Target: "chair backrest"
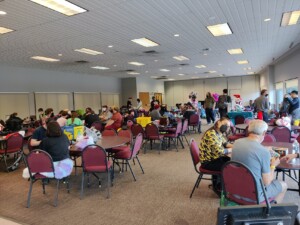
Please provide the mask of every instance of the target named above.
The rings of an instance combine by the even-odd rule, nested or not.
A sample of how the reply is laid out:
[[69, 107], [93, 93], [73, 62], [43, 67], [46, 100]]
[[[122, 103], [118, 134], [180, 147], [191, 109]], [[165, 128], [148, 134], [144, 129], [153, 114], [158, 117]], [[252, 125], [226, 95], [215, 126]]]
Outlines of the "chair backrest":
[[200, 161], [199, 154], [199, 148], [196, 142], [193, 138], [191, 138], [189, 143], [190, 151], [194, 167], [197, 172], [198, 172], [198, 170], [197, 165], [198, 165]]
[[235, 122], [235, 125], [240, 124], [244, 124], [245, 123], [245, 119], [242, 115], [238, 115], [234, 118]]
[[[50, 154], [42, 150], [38, 149], [37, 149], [32, 151], [27, 155], [26, 160], [26, 162], [29, 172], [31, 178], [35, 177], [36, 178], [45, 177], [40, 173], [44, 173], [46, 172], [50, 173], [52, 172], [54, 176], [54, 169], [52, 157], [51, 158]], [[34, 173], [35, 175], [33, 176], [32, 174]]]
[[106, 171], [108, 170], [106, 152], [101, 146], [95, 145], [87, 145], [82, 151], [82, 167], [85, 172], [87, 167], [91, 168], [95, 166], [96, 167], [102, 166], [106, 166]]
[[281, 127], [277, 126], [272, 129], [271, 133], [275, 138], [277, 142], [290, 142], [291, 138], [291, 134], [290, 130], [286, 127]]
[[102, 133], [101, 132], [102, 136], [117, 136], [117, 132], [113, 129], [105, 129]]
[[189, 125], [198, 125], [199, 121], [199, 115], [197, 114], [192, 114], [189, 119]]
[[132, 143], [132, 140], [133, 136], [131, 130], [127, 129], [123, 130], [122, 128], [118, 133], [118, 136], [125, 137], [129, 138], [130, 139], [130, 143]]
[[275, 139], [274, 135], [270, 134], [265, 134], [263, 142], [266, 142], [271, 143], [276, 142], [276, 137]]
[[10, 136], [7, 138], [6, 145], [6, 151], [10, 153], [17, 152], [23, 149], [23, 136], [18, 133], [13, 133], [8, 135]]
[[155, 137], [159, 137], [159, 129], [156, 124], [152, 123], [150, 123], [146, 125], [145, 130], [145, 134], [146, 138], [153, 137], [151, 138]]
[[142, 146], [143, 142], [143, 135], [140, 133], [136, 136], [135, 141], [132, 149], [132, 153], [131, 157], [135, 157], [138, 153]]
[[223, 166], [222, 171], [222, 178], [223, 190], [226, 197], [228, 199], [242, 205], [248, 205], [259, 204], [259, 201], [257, 189], [257, 184], [255, 179], [252, 173], [249, 168], [245, 165], [241, 163], [233, 161], [229, 161]]
[[164, 117], [161, 117], [159, 121], [159, 124], [165, 126], [167, 126], [168, 118]]
[[143, 137], [144, 135], [144, 131], [143, 127], [139, 124], [133, 124], [131, 127], [131, 131], [134, 138], [140, 133], [142, 133]]
[[180, 120], [177, 121], [176, 131], [176, 135], [181, 134], [183, 126], [182, 121]]
[[93, 127], [97, 130], [101, 132], [102, 130], [102, 123], [100, 121], [96, 121], [92, 123], [91, 127]]
[[188, 121], [186, 118], [183, 123], [182, 128], [181, 134], [184, 135], [185, 133], [188, 129]]

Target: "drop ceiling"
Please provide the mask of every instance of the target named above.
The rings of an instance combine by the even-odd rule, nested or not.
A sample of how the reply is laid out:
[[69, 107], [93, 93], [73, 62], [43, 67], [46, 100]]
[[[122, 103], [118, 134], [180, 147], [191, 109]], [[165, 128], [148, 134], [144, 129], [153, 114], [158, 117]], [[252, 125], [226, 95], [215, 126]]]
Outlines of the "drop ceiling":
[[[256, 73], [289, 50], [292, 42], [294, 47], [300, 42], [300, 22], [296, 25], [284, 27], [280, 26], [282, 13], [300, 9], [300, 0], [294, 0], [128, 0], [69, 0], [73, 3], [89, 11], [73, 16], [67, 16], [27, 0], [5, 0], [0, 2], [0, 11], [5, 11], [7, 15], [0, 15], [0, 26], [16, 30], [0, 36], [0, 64], [19, 67], [37, 68], [48, 70], [90, 74], [123, 78], [136, 76], [145, 77], [155, 77], [166, 76], [170, 79], [183, 79], [214, 77], [222, 75], [228, 76], [245, 75], [249, 72]], [[214, 24], [228, 23], [233, 33], [230, 35], [215, 37], [205, 27]], [[160, 44], [159, 46], [147, 48], [130, 41], [144, 36]], [[60, 59], [60, 62], [44, 62], [31, 59], [32, 56], [42, 56]], [[87, 55], [73, 50], [86, 48], [105, 53], [100, 55]], [[226, 50], [242, 48], [243, 54], [231, 55]], [[181, 55], [190, 59], [185, 61], [178, 61], [172, 57]], [[107, 67], [109, 70], [98, 70], [90, 68], [96, 66]], [[146, 65], [140, 66], [131, 65], [127, 62], [139, 62]], [[241, 60], [248, 60], [249, 64], [236, 64]], [[137, 75], [126, 74], [131, 70], [141, 74]], [[207, 68], [196, 68], [195, 65], [205, 65]], [[218, 71], [209, 75], [208, 71]], [[164, 73], [161, 69], [170, 70]], [[266, 18], [272, 19], [265, 23]]]

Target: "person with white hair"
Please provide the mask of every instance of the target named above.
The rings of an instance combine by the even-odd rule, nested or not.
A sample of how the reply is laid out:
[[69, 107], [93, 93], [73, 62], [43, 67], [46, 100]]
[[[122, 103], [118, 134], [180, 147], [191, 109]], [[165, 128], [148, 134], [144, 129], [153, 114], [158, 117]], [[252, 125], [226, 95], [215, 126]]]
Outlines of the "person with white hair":
[[260, 202], [264, 201], [263, 191], [260, 185], [260, 180], [261, 178], [266, 188], [266, 191], [268, 198], [274, 198], [278, 203], [282, 202], [284, 196], [287, 189], [287, 185], [285, 182], [274, 179], [274, 171], [277, 165], [278, 166], [280, 162], [279, 158], [271, 157], [270, 151], [260, 143], [264, 140], [264, 136], [266, 132], [268, 127], [267, 123], [261, 120], [254, 120], [250, 122], [248, 129], [249, 136], [238, 140], [234, 143], [232, 151], [232, 160], [245, 164], [252, 172], [256, 181], [258, 185], [258, 196]]

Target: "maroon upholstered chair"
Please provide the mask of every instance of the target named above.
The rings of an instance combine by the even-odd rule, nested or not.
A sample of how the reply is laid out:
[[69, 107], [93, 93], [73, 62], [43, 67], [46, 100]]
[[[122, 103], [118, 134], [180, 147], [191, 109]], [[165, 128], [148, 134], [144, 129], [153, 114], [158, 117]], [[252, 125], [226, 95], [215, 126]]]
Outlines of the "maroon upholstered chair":
[[[129, 129], [125, 130], [121, 130], [118, 132], [118, 136], [125, 137], [126, 137], [130, 140], [129, 144], [133, 143], [132, 142], [132, 135], [131, 130], [127, 130]], [[123, 146], [115, 147], [111, 149], [106, 149], [111, 153], [115, 153], [119, 151], [130, 150], [130, 145], [125, 145]]]
[[248, 126], [247, 126], [244, 132], [245, 133], [235, 133], [232, 135], [230, 135], [227, 137], [229, 142], [233, 142], [241, 138], [247, 137], [248, 135]]
[[101, 132], [102, 136], [117, 136], [117, 132], [113, 129], [105, 129], [102, 133]]
[[179, 142], [180, 142], [183, 149], [184, 149], [184, 147], [182, 141], [180, 137], [182, 130], [182, 122], [183, 121], [179, 120], [178, 119], [175, 133], [170, 133], [164, 134], [164, 138], [168, 138], [169, 140], [169, 144], [171, 140], [173, 141], [177, 151], [178, 151], [177, 145], [179, 140]]
[[114, 161], [113, 168], [116, 161], [117, 160], [123, 160], [122, 164], [128, 166], [134, 179], [135, 182], [136, 180], [136, 179], [129, 162], [130, 160], [137, 159], [138, 162], [143, 174], [144, 174], [144, 171], [139, 160], [138, 155], [137, 155], [142, 146], [143, 142], [143, 137], [141, 133], [136, 136], [134, 144], [132, 148], [132, 151], [129, 147], [128, 149], [116, 152], [114, 156]]
[[97, 130], [101, 132], [103, 129], [102, 123], [100, 121], [96, 121], [92, 123], [91, 127], [93, 127]]
[[[241, 163], [233, 161], [229, 161], [223, 166], [222, 171], [222, 181], [223, 191], [225, 198], [238, 204], [243, 205], [250, 205], [264, 203], [265, 201], [261, 202], [259, 201], [258, 192], [258, 185], [262, 186], [262, 189], [265, 194], [265, 187], [260, 183], [256, 183], [254, 176], [250, 169], [245, 165]], [[264, 199], [267, 199], [266, 194]], [[273, 198], [268, 200], [274, 200]]]
[[275, 137], [277, 142], [291, 142], [291, 131], [286, 127], [281, 126], [283, 127], [281, 127], [277, 126], [272, 129], [271, 134]]
[[271, 134], [265, 134], [263, 142], [273, 143], [276, 142], [276, 138]]
[[[97, 178], [99, 183], [99, 187], [101, 187], [101, 181], [97, 174], [98, 173], [107, 173], [107, 182], [108, 180], [107, 189], [107, 198], [109, 198], [109, 187], [112, 183], [111, 181], [112, 177], [111, 162], [107, 160], [106, 155], [106, 151], [101, 147], [97, 145], [90, 145], [86, 147], [85, 147], [82, 152], [82, 167], [83, 171], [82, 172], [81, 193], [81, 200], [83, 196], [84, 182], [85, 175], [90, 174], [91, 174]], [[88, 178], [88, 187], [90, 184], [89, 179], [89, 175]]]
[[213, 180], [210, 178], [205, 178], [202, 176], [207, 175], [216, 175], [218, 176], [222, 173], [219, 171], [212, 171], [202, 168], [199, 157], [199, 149], [196, 141], [192, 138], [191, 137], [189, 147], [190, 145], [190, 151], [194, 167], [195, 171], [199, 174], [195, 184], [192, 191], [190, 195], [190, 197], [191, 199], [196, 187], [198, 188], [200, 183], [202, 179], [207, 180]]
[[131, 127], [131, 131], [134, 139], [139, 133], [142, 133], [143, 137], [145, 136], [143, 127], [139, 124], [133, 124]]
[[234, 118], [235, 124], [235, 125], [240, 124], [244, 124], [245, 122], [245, 118], [243, 116], [239, 115], [238, 115]]
[[[23, 136], [18, 133], [13, 133], [8, 135], [7, 134], [7, 138], [4, 144], [2, 149], [0, 149], [0, 161], [3, 160], [5, 164], [5, 167], [6, 169], [8, 173], [11, 167], [18, 162], [22, 159], [23, 159]], [[11, 154], [13, 154], [15, 159], [13, 164], [12, 165], [8, 165], [7, 160], [7, 156]]]
[[[57, 206], [58, 198], [58, 192], [59, 188], [60, 180], [55, 178], [55, 174], [53, 162], [52, 157], [46, 152], [42, 150], [38, 149], [32, 151], [28, 154], [26, 158], [26, 162], [30, 177], [30, 186], [28, 194], [27, 204], [27, 208], [31, 207], [30, 206], [30, 201], [33, 184], [38, 180], [42, 180], [43, 194], [45, 194], [45, 179], [52, 179], [57, 180], [56, 191], [55, 195], [54, 206]], [[52, 174], [51, 178], [47, 177], [41, 173], [48, 173]], [[67, 188], [69, 194], [70, 189], [69, 188], [69, 181], [64, 179], [67, 183]]]
[[[149, 141], [150, 141], [150, 147], [152, 150], [152, 142], [156, 140], [160, 142], [160, 145], [158, 149], [159, 154], [160, 154], [160, 150], [162, 147], [164, 143], [164, 135], [162, 135], [159, 133], [159, 129], [156, 124], [150, 123], [146, 125], [145, 130], [145, 134], [146, 140], [147, 140], [145, 144]], [[146, 146], [144, 149], [144, 153], [146, 153]]]
[[200, 133], [201, 133], [201, 123], [200, 118], [198, 114], [194, 114], [190, 116], [188, 124], [188, 127], [192, 127], [193, 129], [193, 131]]

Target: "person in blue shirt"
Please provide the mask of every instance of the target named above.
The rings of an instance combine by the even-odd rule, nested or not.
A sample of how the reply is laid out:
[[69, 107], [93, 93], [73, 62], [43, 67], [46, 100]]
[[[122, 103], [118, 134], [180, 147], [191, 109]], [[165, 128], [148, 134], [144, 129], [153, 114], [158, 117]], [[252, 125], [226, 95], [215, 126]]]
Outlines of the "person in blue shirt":
[[299, 104], [298, 91], [294, 90], [291, 93], [291, 95], [285, 95], [285, 99], [289, 102], [289, 113], [292, 117], [292, 124], [295, 120], [300, 119], [300, 111]]

